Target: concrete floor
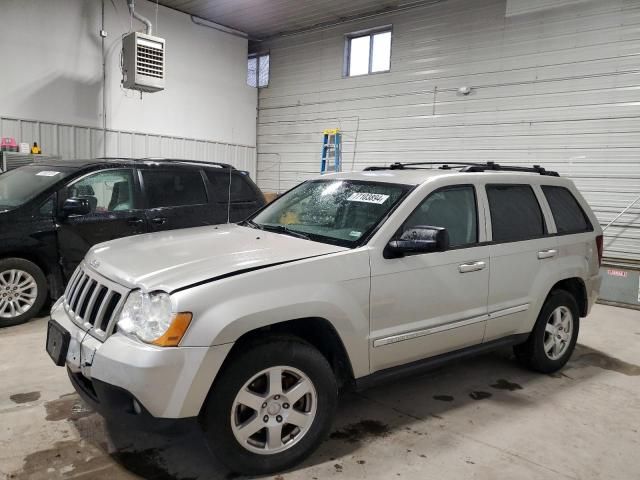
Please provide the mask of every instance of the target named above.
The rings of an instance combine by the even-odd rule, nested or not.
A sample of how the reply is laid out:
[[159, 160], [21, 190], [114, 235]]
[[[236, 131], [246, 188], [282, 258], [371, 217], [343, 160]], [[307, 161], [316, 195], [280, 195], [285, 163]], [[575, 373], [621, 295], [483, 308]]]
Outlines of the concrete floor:
[[[343, 398], [332, 437], [299, 469], [273, 477], [278, 480], [288, 479], [315, 480], [332, 478], [485, 479], [640, 479], [640, 312], [597, 305], [589, 319], [583, 321], [578, 348], [562, 373], [548, 376], [531, 373], [519, 367], [506, 350], [449, 365], [435, 372]], [[197, 428], [189, 429], [166, 436], [134, 432], [122, 427], [107, 427], [100, 417], [85, 408], [70, 385], [64, 370], [53, 365], [44, 351], [45, 319], [0, 330], [0, 478], [28, 479], [83, 478], [115, 480], [135, 478], [162, 479], [237, 479], [208, 454]]]

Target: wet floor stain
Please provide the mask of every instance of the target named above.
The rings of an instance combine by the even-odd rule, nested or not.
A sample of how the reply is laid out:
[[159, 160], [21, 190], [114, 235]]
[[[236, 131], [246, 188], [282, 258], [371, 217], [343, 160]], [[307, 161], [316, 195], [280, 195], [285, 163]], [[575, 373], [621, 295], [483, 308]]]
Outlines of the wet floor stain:
[[11, 401], [15, 403], [20, 404], [32, 402], [37, 401], [41, 395], [39, 391], [30, 392], [14, 394], [9, 397]]
[[474, 400], [481, 400], [486, 399], [492, 397], [492, 394], [488, 392], [482, 391], [474, 391], [469, 394], [469, 396]]
[[450, 402], [454, 400], [454, 397], [450, 395], [435, 395], [434, 394], [433, 399], [440, 401], [446, 402]]
[[114, 468], [106, 457], [91, 456], [97, 452], [88, 450], [82, 441], [59, 441], [54, 444], [52, 448], [31, 453], [24, 458], [22, 469], [18, 472], [8, 475], [11, 480], [34, 480], [63, 477], [72, 473], [76, 476], [83, 473], [99, 471]]
[[386, 437], [390, 432], [389, 426], [376, 420], [362, 420], [360, 422], [348, 425], [341, 429], [331, 433], [330, 438], [332, 439], [345, 441], [349, 443], [357, 443], [367, 438], [376, 437]]
[[334, 467], [335, 471], [339, 473], [343, 471], [343, 466], [340, 464], [335, 464]]
[[517, 383], [511, 382], [505, 379], [498, 379], [495, 384], [490, 385], [491, 387], [495, 389], [512, 391], [519, 390], [523, 389], [523, 387]]
[[52, 421], [69, 420], [74, 421], [92, 414], [94, 412], [85, 405], [76, 393], [63, 395], [59, 399], [51, 401], [45, 403], [45, 407], [47, 415], [45, 420]]
[[576, 368], [582, 367], [591, 366], [623, 374], [629, 376], [640, 376], [640, 366], [626, 362], [606, 354], [598, 350], [582, 345], [578, 345], [573, 356], [570, 363], [570, 367]]
[[359, 465], [363, 465], [367, 462], [364, 460], [357, 460], [357, 462]]
[[166, 463], [162, 457], [161, 452], [156, 448], [149, 448], [144, 450], [134, 451], [122, 451], [111, 454], [110, 456], [129, 471], [145, 479], [162, 480], [195, 480], [195, 477], [179, 477], [169, 472]]

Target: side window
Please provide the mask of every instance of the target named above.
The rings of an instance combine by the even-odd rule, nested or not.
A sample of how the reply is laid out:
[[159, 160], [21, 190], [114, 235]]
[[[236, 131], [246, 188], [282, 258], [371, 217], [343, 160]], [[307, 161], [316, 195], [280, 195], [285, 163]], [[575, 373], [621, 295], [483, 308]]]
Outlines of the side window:
[[149, 209], [150, 208], [155, 208], [175, 206], [183, 206], [205, 204], [207, 203], [207, 197], [204, 183], [199, 170], [175, 169], [177, 170], [142, 170], [142, 176]]
[[54, 210], [54, 196], [52, 196], [41, 205], [38, 212], [41, 217], [49, 218], [53, 216]]
[[584, 212], [575, 198], [569, 190], [563, 187], [549, 186], [542, 186], [542, 189], [551, 209], [558, 233], [578, 233], [592, 230], [592, 227]]
[[491, 217], [493, 242], [506, 242], [526, 240], [543, 236], [546, 232], [542, 213], [533, 189], [527, 185], [487, 185], [486, 189], [488, 197]]
[[67, 194], [67, 198], [77, 197], [88, 199], [92, 213], [107, 212], [129, 210], [135, 208], [134, 201], [134, 182], [132, 170], [126, 169], [120, 170], [107, 170], [95, 173], [79, 180], [68, 187]]
[[447, 229], [451, 247], [456, 247], [474, 244], [478, 242], [477, 221], [477, 207], [474, 187], [466, 185], [445, 188], [431, 193], [412, 213], [403, 226], [403, 230], [417, 226], [426, 226], [443, 227]]
[[[236, 173], [231, 174], [231, 202], [251, 202], [256, 200], [256, 195], [251, 185], [247, 182], [242, 174]], [[229, 194], [229, 171], [220, 171], [209, 169], [204, 169], [214, 191], [216, 199], [221, 202], [226, 202]]]

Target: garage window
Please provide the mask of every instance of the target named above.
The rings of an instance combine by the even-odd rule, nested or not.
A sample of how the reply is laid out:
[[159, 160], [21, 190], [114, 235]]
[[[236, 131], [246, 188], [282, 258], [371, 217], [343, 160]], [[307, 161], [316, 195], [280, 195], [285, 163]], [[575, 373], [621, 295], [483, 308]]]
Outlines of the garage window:
[[254, 54], [249, 56], [248, 59], [247, 84], [253, 87], [263, 88], [268, 86], [269, 80], [270, 54], [266, 53], [267, 54]]
[[357, 76], [390, 71], [391, 41], [392, 33], [390, 25], [370, 30], [357, 32], [347, 35], [345, 49], [345, 60], [344, 64], [345, 76]]

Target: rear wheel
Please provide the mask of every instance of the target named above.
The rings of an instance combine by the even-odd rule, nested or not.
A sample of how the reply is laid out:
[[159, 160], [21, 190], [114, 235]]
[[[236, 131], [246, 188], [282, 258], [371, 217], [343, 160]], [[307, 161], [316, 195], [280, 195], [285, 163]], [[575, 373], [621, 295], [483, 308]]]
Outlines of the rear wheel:
[[276, 339], [248, 348], [246, 353], [235, 355], [216, 381], [210, 393], [201, 419], [210, 450], [234, 472], [255, 475], [273, 473], [292, 467], [312, 453], [329, 432], [337, 403], [337, 385], [332, 369], [323, 355], [316, 349], [302, 340], [293, 339]]
[[564, 366], [570, 357], [577, 341], [579, 330], [579, 316], [577, 304], [574, 297], [569, 293], [563, 290], [558, 290], [551, 293], [545, 302], [531, 334], [526, 342], [514, 347], [514, 352], [519, 360], [534, 370], [544, 373], [550, 373], [558, 370]]
[[47, 298], [47, 284], [45, 275], [37, 265], [27, 260], [19, 258], [0, 259], [0, 327], [14, 325], [28, 321], [37, 315], [42, 308]]

